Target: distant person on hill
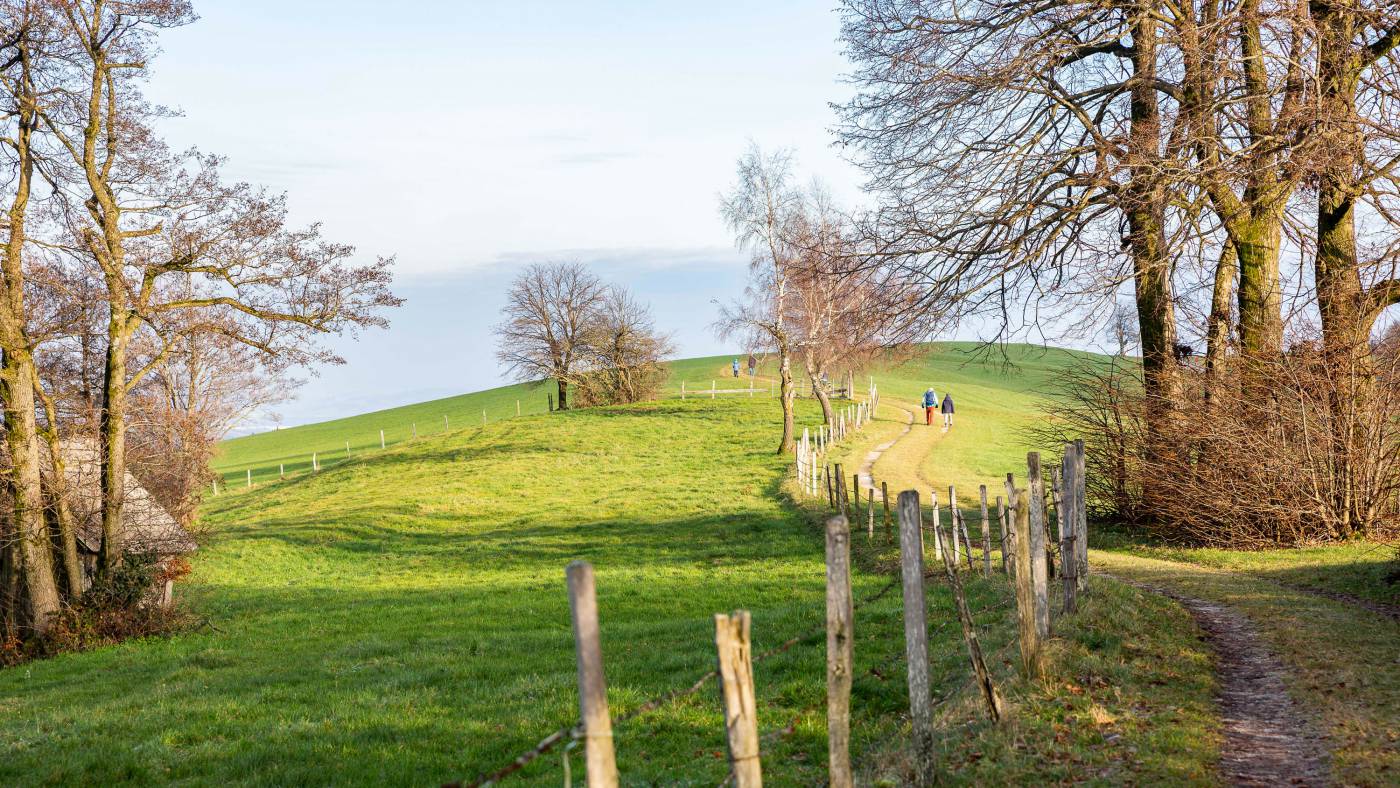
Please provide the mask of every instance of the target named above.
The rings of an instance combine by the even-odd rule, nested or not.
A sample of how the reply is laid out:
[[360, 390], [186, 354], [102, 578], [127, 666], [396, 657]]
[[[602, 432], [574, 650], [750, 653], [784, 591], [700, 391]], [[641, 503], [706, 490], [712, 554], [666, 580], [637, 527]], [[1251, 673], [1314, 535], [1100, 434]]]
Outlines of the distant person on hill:
[[757, 360], [754, 355], [750, 354], [747, 361], [748, 373], [751, 378], [755, 376], [756, 372]]
[[943, 415], [945, 431], [952, 426], [954, 411], [954, 404], [950, 393], [946, 393], [941, 405], [941, 411]]
[[933, 422], [933, 417], [934, 411], [938, 404], [938, 399], [936, 393], [931, 386], [923, 396], [923, 403], [926, 413], [926, 425], [931, 426]]
[[732, 373], [734, 378], [738, 378], [740, 373], [740, 363], [737, 357], [732, 360]]

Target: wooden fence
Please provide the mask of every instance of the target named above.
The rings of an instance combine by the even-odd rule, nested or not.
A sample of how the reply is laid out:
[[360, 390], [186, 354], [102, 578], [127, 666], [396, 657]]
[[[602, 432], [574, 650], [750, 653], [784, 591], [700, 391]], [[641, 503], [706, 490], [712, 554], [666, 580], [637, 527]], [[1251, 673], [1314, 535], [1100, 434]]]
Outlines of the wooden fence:
[[[702, 689], [711, 679], [718, 679], [724, 723], [722, 732], [729, 756], [730, 781], [740, 788], [762, 785], [762, 757], [754, 663], [825, 635], [829, 785], [848, 788], [855, 783], [850, 750], [850, 714], [855, 642], [853, 636], [856, 612], [897, 585], [902, 587], [905, 660], [911, 722], [909, 748], [915, 765], [917, 785], [932, 785], [935, 780], [933, 709], [937, 705], [930, 682], [928, 605], [925, 587], [927, 542], [932, 540], [934, 553], [954, 598], [953, 616], [943, 623], [960, 626], [972, 681], [989, 720], [999, 721], [1008, 713], [982, 651], [977, 626], [963, 588], [962, 575], [993, 577], [992, 532], [999, 529], [996, 545], [1002, 554], [1001, 571], [1014, 583], [1021, 667], [1027, 677], [1042, 676], [1044, 643], [1050, 632], [1049, 575], [1057, 561], [1064, 581], [1062, 611], [1073, 612], [1086, 575], [1083, 442], [1068, 443], [1047, 488], [1039, 453], [1027, 455], [1026, 485], [1017, 487], [1013, 474], [1006, 475], [1006, 500], [997, 495], [995, 518], [987, 502], [987, 486], [980, 486], [981, 562], [973, 559], [976, 543], [970, 538], [951, 487], [946, 528], [935, 504], [931, 521], [926, 521], [918, 490], [900, 491], [896, 509], [900, 571], [884, 588], [857, 604], [851, 591], [851, 520], [841, 512], [825, 519], [825, 627], [798, 635], [757, 657], [752, 654], [752, 618], [747, 610], [715, 614], [716, 668], [689, 685], [648, 701], [616, 720], [609, 717], [593, 567], [585, 562], [570, 563], [565, 572], [576, 648], [579, 694], [579, 723], [556, 731], [502, 767], [464, 783], [470, 786], [494, 785], [559, 745], [582, 740], [589, 788], [611, 788], [620, 782], [613, 727]], [[1059, 548], [1050, 548], [1048, 513], [1056, 513]], [[893, 539], [886, 505], [886, 537]], [[849, 504], [841, 483], [840, 507]], [[833, 486], [831, 502], [839, 500]]]

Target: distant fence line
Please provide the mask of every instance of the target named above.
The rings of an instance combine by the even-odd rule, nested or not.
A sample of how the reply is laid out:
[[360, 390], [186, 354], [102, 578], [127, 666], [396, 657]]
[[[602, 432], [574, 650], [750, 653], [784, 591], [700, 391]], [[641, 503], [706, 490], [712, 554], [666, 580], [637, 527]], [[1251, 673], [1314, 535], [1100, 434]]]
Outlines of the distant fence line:
[[[620, 783], [613, 728], [702, 689], [709, 681], [718, 677], [730, 771], [728, 781], [741, 788], [757, 788], [762, 782], [761, 743], [791, 730], [791, 726], [760, 737], [753, 664], [827, 635], [828, 782], [833, 786], [853, 786], [854, 768], [849, 754], [855, 611], [901, 586], [905, 639], [902, 657], [906, 662], [911, 724], [909, 745], [920, 785], [931, 785], [935, 778], [933, 710], [974, 682], [988, 718], [997, 722], [1008, 713], [981, 648], [974, 614], [1004, 608], [1004, 603], [974, 611], [969, 608], [961, 577], [961, 558], [965, 556], [969, 575], [976, 575], [975, 542], [970, 538], [952, 486], [946, 531], [934, 492], [931, 523], [925, 521], [918, 490], [906, 490], [898, 494], [898, 537], [889, 528], [890, 508], [885, 504], [885, 540], [897, 540], [900, 556], [900, 574], [861, 602], [853, 602], [851, 586], [851, 502], [838, 464], [828, 477], [829, 505], [839, 513], [825, 519], [826, 611], [824, 626], [798, 634], [757, 657], [752, 657], [751, 614], [745, 610], [715, 614], [716, 667], [692, 683], [649, 700], [614, 721], [608, 710], [593, 566], [580, 560], [567, 565], [566, 576], [577, 658], [580, 720], [556, 731], [503, 766], [469, 781], [443, 783], [453, 787], [495, 785], [558, 746], [582, 740], [589, 788], [614, 788]], [[991, 519], [986, 485], [980, 485], [982, 575], [994, 576], [992, 523], [1000, 524], [1001, 570], [1014, 585], [1021, 670], [1029, 679], [1043, 676], [1043, 643], [1049, 636], [1050, 612], [1048, 582], [1058, 564], [1063, 582], [1062, 613], [1076, 610], [1078, 594], [1087, 589], [1087, 535], [1083, 441], [1069, 442], [1047, 488], [1039, 453], [1027, 454], [1027, 486], [1017, 488], [1013, 473], [1005, 478], [1006, 499], [996, 495], [996, 520]], [[936, 700], [930, 682], [930, 652], [925, 563], [928, 532], [954, 600], [953, 615], [932, 628], [935, 633], [959, 624], [970, 668], [968, 677]], [[877, 545], [872, 496], [867, 496], [868, 545]], [[1058, 551], [1048, 536], [1052, 511], [1058, 528]], [[852, 480], [859, 509], [859, 474]]]
[[[289, 459], [285, 458], [278, 462], [277, 477], [279, 481], [294, 476], [320, 472], [329, 452], [316, 450], [294, 456], [290, 462], [309, 462], [309, 471], [289, 474], [286, 467]], [[395, 440], [386, 440], [386, 428], [378, 428], [378, 450], [386, 450], [389, 445], [395, 445], [417, 439], [419, 435], [418, 423], [414, 420], [408, 424], [408, 437]], [[481, 426], [523, 416], [522, 401], [518, 397], [515, 401], [514, 416], [491, 418], [486, 407], [481, 410]], [[217, 472], [212, 482], [212, 495], [218, 496], [222, 488], [226, 489], [230, 486], [227, 474]], [[344, 446], [344, 455], [333, 460], [330, 464], [346, 461], [352, 458], [352, 444], [347, 439]], [[253, 477], [253, 467], [248, 467], [244, 473], [245, 488], [252, 488], [255, 484]], [[442, 414], [443, 428], [441, 432], [424, 434], [443, 434], [451, 430], [450, 414]], [[547, 412], [554, 412], [554, 395], [549, 392], [546, 396]], [[373, 450], [373, 436], [367, 447], [360, 446], [360, 452]]]

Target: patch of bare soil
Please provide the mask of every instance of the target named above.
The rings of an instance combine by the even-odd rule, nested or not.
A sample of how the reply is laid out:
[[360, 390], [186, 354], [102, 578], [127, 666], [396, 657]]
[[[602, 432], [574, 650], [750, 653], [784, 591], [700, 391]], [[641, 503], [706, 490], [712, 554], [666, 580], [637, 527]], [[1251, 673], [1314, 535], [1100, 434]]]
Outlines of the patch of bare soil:
[[1180, 594], [1168, 589], [1121, 580], [1150, 591], [1170, 597], [1188, 610], [1201, 628], [1216, 655], [1216, 669], [1219, 682], [1218, 701], [1220, 705], [1225, 740], [1222, 747], [1221, 774], [1230, 784], [1242, 786], [1324, 786], [1328, 784], [1328, 752], [1320, 736], [1288, 695], [1283, 682], [1287, 670], [1262, 642], [1247, 617], [1224, 605]]

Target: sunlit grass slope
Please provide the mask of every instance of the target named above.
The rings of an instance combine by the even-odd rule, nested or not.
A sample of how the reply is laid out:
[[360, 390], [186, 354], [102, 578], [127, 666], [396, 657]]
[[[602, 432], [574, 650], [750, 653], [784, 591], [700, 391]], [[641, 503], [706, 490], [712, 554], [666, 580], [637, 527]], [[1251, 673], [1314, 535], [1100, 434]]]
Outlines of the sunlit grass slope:
[[[366, 452], [380, 450], [380, 429], [388, 446], [413, 438], [437, 435], [456, 429], [501, 421], [519, 414], [530, 415], [547, 413], [549, 395], [554, 394], [554, 385], [522, 383], [322, 422], [223, 440], [214, 464], [226, 488], [245, 485], [249, 469], [255, 484], [276, 480], [281, 472], [291, 476], [311, 471], [313, 452], [322, 469], [347, 461], [347, 442], [351, 459]], [[679, 394], [680, 380], [688, 381], [692, 388], [701, 383], [708, 389], [710, 380], [729, 375], [733, 355], [672, 361], [667, 365], [671, 373], [665, 389], [667, 394]], [[736, 387], [732, 379], [727, 384], [720, 378], [719, 387]], [[765, 393], [769, 383], [762, 381]]]
[[[577, 716], [574, 659], [563, 573], [567, 561], [584, 557], [596, 565], [613, 713], [621, 714], [657, 693], [687, 685], [714, 665], [712, 614], [743, 607], [753, 611], [756, 653], [820, 625], [824, 614], [822, 542], [815, 528], [777, 494], [787, 465], [772, 452], [774, 402], [744, 400], [676, 401], [529, 417], [422, 438], [321, 472], [213, 499], [206, 513], [207, 542], [194, 557], [195, 573], [178, 591], [210, 625], [191, 634], [62, 657], [0, 672], [0, 783], [434, 784], [501, 764]], [[825, 759], [823, 642], [820, 638], [757, 666], [763, 730], [797, 727], [764, 747], [774, 784], [818, 783]], [[641, 782], [719, 784], [726, 772], [722, 717], [713, 687], [618, 730], [619, 760]], [[906, 707], [896, 659], [902, 652], [897, 592], [861, 610], [857, 749], [891, 730], [867, 724]], [[960, 678], [966, 666], [954, 629], [945, 627], [937, 642], [942, 670]], [[524, 775], [532, 781], [560, 782], [557, 754]], [[856, 598], [866, 598], [885, 578], [857, 574]], [[1006, 592], [999, 585], [977, 592], [981, 604]], [[810, 424], [816, 412], [804, 402], [803, 417]], [[930, 604], [949, 604], [935, 589]]]

